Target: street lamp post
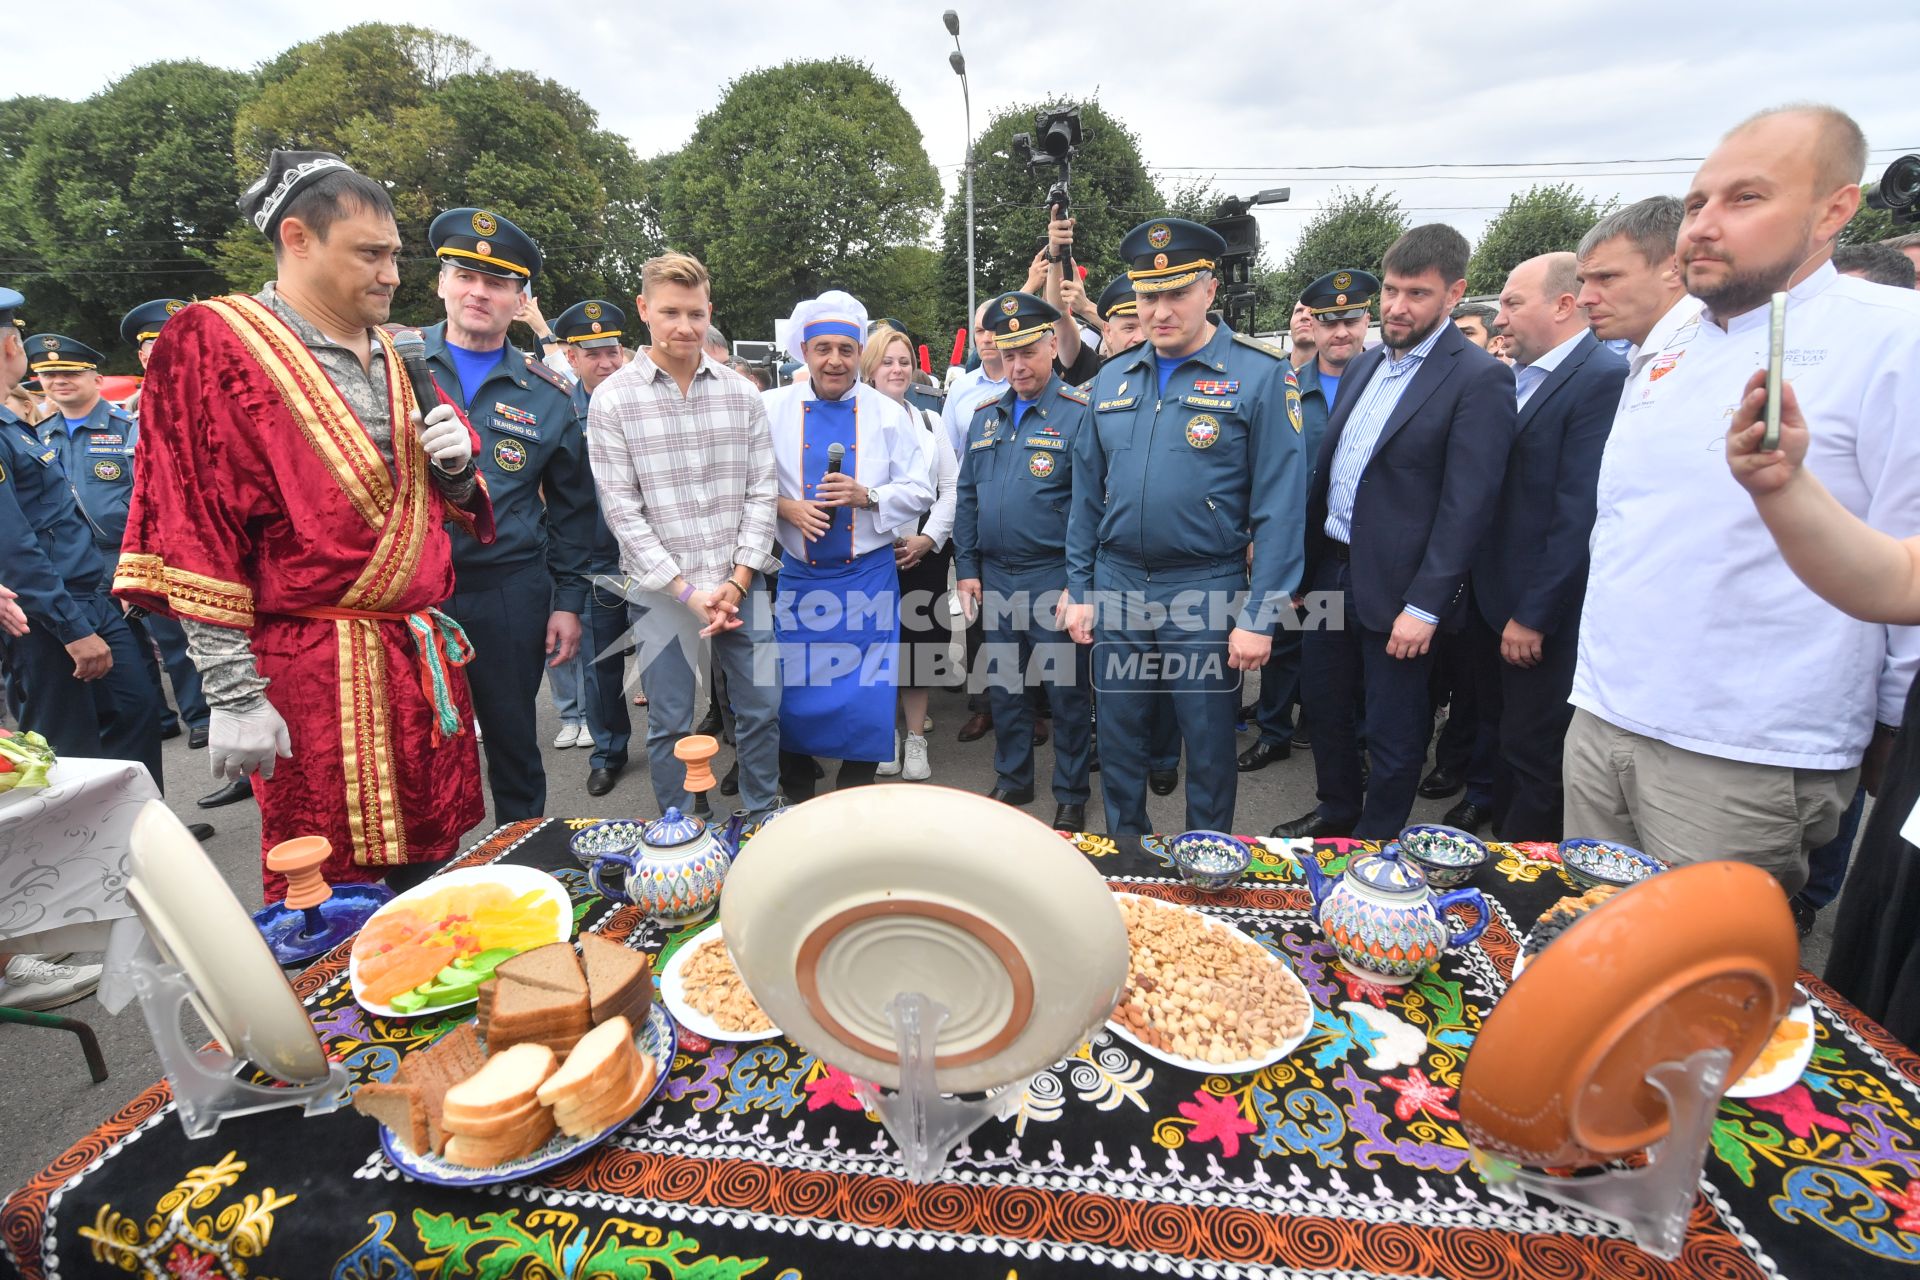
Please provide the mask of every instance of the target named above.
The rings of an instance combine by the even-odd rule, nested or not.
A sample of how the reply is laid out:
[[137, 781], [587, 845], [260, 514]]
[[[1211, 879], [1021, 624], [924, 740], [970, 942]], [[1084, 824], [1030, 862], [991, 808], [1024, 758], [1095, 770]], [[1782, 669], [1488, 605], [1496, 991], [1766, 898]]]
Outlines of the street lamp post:
[[944, 26], [954, 39], [956, 49], [949, 55], [949, 62], [962, 84], [967, 136], [964, 171], [967, 227], [967, 308], [966, 325], [969, 347], [974, 341], [974, 319], [976, 312], [975, 286], [974, 177], [974, 159], [970, 112], [970, 93], [964, 55], [959, 42], [959, 17], [955, 10], [946, 10], [943, 15]]

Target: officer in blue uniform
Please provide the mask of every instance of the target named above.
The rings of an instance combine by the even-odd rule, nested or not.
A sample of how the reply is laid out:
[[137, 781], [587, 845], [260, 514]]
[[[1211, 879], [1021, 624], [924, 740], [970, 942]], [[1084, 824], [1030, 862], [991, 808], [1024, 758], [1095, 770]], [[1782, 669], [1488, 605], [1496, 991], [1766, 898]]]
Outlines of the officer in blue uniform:
[[504, 217], [485, 209], [461, 208], [442, 213], [430, 225], [427, 238], [442, 263], [438, 288], [448, 319], [423, 331], [427, 360], [442, 391], [463, 410], [480, 443], [475, 458], [492, 503], [498, 536], [488, 547], [463, 537], [454, 541], [455, 593], [444, 608], [465, 630], [477, 653], [466, 673], [486, 750], [495, 817], [503, 823], [542, 815], [546, 802], [546, 778], [537, 734], [536, 707], [544, 664], [570, 661], [578, 650], [597, 506], [585, 450], [582, 415], [567, 381], [505, 338], [543, 259], [532, 239]]
[[1101, 725], [1103, 785], [1109, 832], [1130, 835], [1149, 833], [1146, 780], [1153, 691], [1170, 692], [1188, 759], [1185, 827], [1231, 831], [1237, 782], [1234, 730], [1241, 674], [1266, 662], [1275, 629], [1302, 574], [1305, 479], [1296, 386], [1283, 353], [1235, 333], [1208, 315], [1218, 287], [1212, 270], [1226, 245], [1210, 228], [1181, 219], [1159, 218], [1137, 226], [1121, 242], [1147, 341], [1104, 365], [1093, 382], [1091, 421], [1075, 440], [1073, 506], [1066, 539], [1073, 638], [1094, 645], [1092, 674]]
[[[132, 629], [110, 593], [110, 567], [97, 544], [96, 531], [78, 502], [58, 445], [41, 440], [25, 422], [0, 405], [0, 579], [15, 594], [30, 623], [26, 636], [0, 636], [19, 695], [18, 713], [22, 728], [43, 734], [59, 754], [132, 760], [144, 764], [157, 787], [163, 786], [157, 691], [146, 673]], [[0, 385], [12, 385], [28, 371], [26, 349], [11, 316], [25, 301], [18, 292], [0, 286]], [[38, 338], [38, 351], [64, 357], [47, 363], [81, 365], [79, 344], [55, 336]], [[132, 460], [116, 454], [122, 466]]]
[[1034, 800], [1033, 723], [1027, 681], [1044, 682], [1053, 716], [1055, 829], [1085, 831], [1092, 725], [1083, 654], [1055, 619], [1055, 605], [1067, 579], [1063, 548], [1073, 492], [1072, 465], [1075, 438], [1085, 428], [1087, 398], [1063, 384], [1056, 371], [1058, 310], [1033, 294], [1013, 292], [995, 298], [985, 312], [1007, 372], [1008, 391], [973, 414], [956, 490], [954, 533], [956, 590], [983, 607], [988, 688], [996, 741], [994, 799], [1021, 806]]
[[[1298, 386], [1304, 457], [1311, 472], [1345, 368], [1363, 348], [1372, 305], [1380, 290], [1379, 278], [1363, 270], [1341, 269], [1326, 273], [1309, 285], [1299, 299], [1318, 323], [1317, 332], [1331, 336], [1325, 346], [1317, 346], [1315, 356], [1294, 370]], [[1294, 734], [1293, 708], [1298, 700], [1302, 633], [1284, 628], [1276, 633], [1273, 653], [1263, 671], [1256, 709], [1258, 739], [1237, 758], [1240, 772], [1252, 772], [1290, 756]]]
[[[588, 660], [582, 696], [593, 749], [586, 791], [597, 798], [610, 792], [627, 764], [632, 725], [624, 687], [624, 655], [629, 651], [626, 595], [618, 543], [595, 505], [593, 537], [588, 556], [589, 585], [582, 615], [582, 649]], [[577, 378], [570, 395], [580, 422], [586, 423], [591, 394], [604, 379], [622, 367], [625, 312], [607, 300], [589, 299], [567, 309], [552, 323], [553, 332]]]
[[[175, 618], [159, 614], [146, 616], [142, 624], [156, 646], [180, 710], [178, 717], [162, 698], [162, 738], [177, 736], [179, 720], [184, 719], [192, 748], [198, 750], [206, 745], [210, 713], [204, 697], [199, 673], [187, 653], [185, 632]], [[144, 371], [154, 343], [168, 319], [189, 304], [184, 300], [160, 297], [135, 307], [122, 319], [120, 330], [123, 341], [137, 352]], [[137, 419], [138, 392], [123, 407]], [[235, 788], [229, 783], [206, 800], [221, 797]], [[243, 798], [252, 798], [251, 786], [239, 786]], [[112, 553], [117, 559], [117, 539]]]

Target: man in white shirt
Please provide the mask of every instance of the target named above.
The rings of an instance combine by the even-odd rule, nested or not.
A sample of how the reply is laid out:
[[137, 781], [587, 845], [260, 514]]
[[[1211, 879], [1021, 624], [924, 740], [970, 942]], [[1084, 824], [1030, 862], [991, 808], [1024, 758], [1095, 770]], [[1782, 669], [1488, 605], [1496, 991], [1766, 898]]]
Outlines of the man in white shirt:
[[780, 646], [780, 778], [786, 799], [797, 804], [815, 793], [814, 756], [840, 760], [837, 788], [873, 782], [878, 765], [892, 758], [897, 685], [898, 577], [894, 555], [896, 530], [912, 530], [935, 497], [916, 428], [903, 406], [858, 379], [859, 359], [869, 323], [864, 305], [842, 291], [831, 291], [797, 308], [786, 331], [790, 349], [810, 370], [807, 382], [766, 392], [779, 492], [776, 532], [783, 555], [773, 623]]
[[1857, 208], [1867, 146], [1855, 122], [1831, 107], [1791, 107], [1759, 114], [1731, 131], [1698, 170], [1685, 201], [1677, 248], [1687, 289], [1705, 305], [1697, 321], [1655, 325], [1635, 357], [1601, 467], [1590, 573], [1564, 765], [1567, 834], [1616, 839], [1675, 862], [1734, 857], [1769, 869], [1791, 895], [1807, 880], [1807, 852], [1833, 838], [1866, 754], [1868, 783], [1873, 785], [1920, 655], [1913, 631], [1854, 621], [1807, 593], [1779, 558], [1746, 496], [1724, 476], [1723, 433], [1751, 375], [1767, 363], [1770, 294], [1788, 292], [1786, 368], [1814, 434], [1807, 464], [1855, 516], [1898, 537], [1920, 532], [1920, 297], [1839, 276], [1829, 263], [1835, 239]]

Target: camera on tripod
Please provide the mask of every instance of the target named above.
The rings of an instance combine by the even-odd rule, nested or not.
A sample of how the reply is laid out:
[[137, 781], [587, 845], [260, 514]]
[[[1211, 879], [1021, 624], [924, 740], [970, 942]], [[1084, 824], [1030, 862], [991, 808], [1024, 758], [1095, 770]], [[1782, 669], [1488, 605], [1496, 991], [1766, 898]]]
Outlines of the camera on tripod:
[[[1036, 115], [1033, 133], [1014, 134], [1011, 141], [1013, 159], [1025, 165], [1030, 172], [1050, 168], [1056, 171], [1057, 177], [1046, 196], [1051, 219], [1064, 219], [1069, 215], [1070, 205], [1069, 189], [1072, 162], [1077, 156], [1082, 138], [1082, 124], [1078, 107], [1065, 107], [1042, 111]], [[1064, 271], [1071, 257], [1063, 246], [1055, 256]]]
[[1890, 163], [1878, 182], [1862, 184], [1862, 198], [1867, 205], [1890, 212], [1897, 223], [1920, 223], [1920, 154], [1910, 154], [1899, 157]]

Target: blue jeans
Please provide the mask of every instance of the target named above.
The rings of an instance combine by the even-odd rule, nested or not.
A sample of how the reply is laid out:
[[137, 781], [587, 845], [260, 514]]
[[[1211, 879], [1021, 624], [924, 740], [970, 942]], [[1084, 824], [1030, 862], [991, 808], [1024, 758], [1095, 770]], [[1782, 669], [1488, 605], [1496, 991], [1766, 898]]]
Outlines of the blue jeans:
[[1866, 794], [1863, 786], [1857, 789], [1850, 805], [1843, 815], [1835, 838], [1809, 854], [1809, 879], [1797, 896], [1817, 910], [1831, 903], [1838, 894], [1845, 877], [1862, 818]]
[[587, 662], [585, 644], [571, 661], [547, 668], [548, 683], [557, 714], [563, 725], [583, 726], [586, 721], [584, 696]]

